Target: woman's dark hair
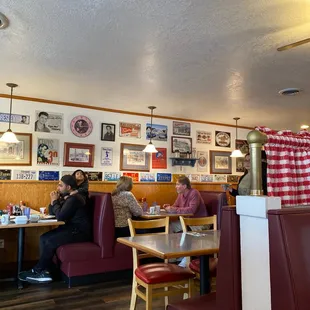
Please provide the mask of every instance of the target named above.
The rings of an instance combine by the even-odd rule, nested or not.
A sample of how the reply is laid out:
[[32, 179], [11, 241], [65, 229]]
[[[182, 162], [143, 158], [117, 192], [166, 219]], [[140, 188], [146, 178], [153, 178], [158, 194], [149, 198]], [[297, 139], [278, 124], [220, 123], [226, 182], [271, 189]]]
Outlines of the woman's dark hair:
[[77, 172], [81, 172], [82, 173], [84, 177], [84, 181], [88, 179], [88, 177], [87, 173], [86, 173], [82, 170], [80, 169], [75, 170], [72, 174], [72, 175], [75, 179], [75, 175]]

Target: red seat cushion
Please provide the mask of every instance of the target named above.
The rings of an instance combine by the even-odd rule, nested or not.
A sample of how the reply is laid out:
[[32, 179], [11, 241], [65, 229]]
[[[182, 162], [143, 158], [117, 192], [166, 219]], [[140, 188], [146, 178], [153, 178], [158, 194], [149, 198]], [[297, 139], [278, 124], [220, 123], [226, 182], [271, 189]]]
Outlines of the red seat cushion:
[[151, 264], [141, 265], [135, 270], [135, 274], [139, 279], [148, 284], [153, 284], [169, 282], [180, 281], [195, 277], [193, 273], [185, 268], [183, 268], [173, 264], [159, 263], [153, 263]]
[[[215, 258], [211, 257], [209, 260], [209, 268], [211, 278], [216, 276], [217, 264], [217, 258]], [[191, 270], [197, 273], [200, 273], [200, 259], [195, 259], [190, 262], [189, 267]]]

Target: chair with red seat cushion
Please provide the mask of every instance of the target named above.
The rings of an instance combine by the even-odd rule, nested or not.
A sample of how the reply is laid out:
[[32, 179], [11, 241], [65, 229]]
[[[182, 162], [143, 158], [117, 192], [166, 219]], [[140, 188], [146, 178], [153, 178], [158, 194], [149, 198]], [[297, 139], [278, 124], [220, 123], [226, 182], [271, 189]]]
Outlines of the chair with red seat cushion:
[[[130, 309], [131, 310], [135, 310], [136, 304], [137, 296], [141, 297], [146, 303], [146, 309], [148, 310], [152, 309], [152, 300], [153, 296], [158, 297], [165, 296], [165, 303], [168, 303], [167, 297], [171, 295], [182, 294], [187, 293], [189, 297], [191, 297], [194, 274], [189, 270], [167, 262], [163, 263], [155, 263], [143, 265], [140, 265], [140, 259], [148, 257], [151, 257], [151, 255], [139, 252], [136, 248], [132, 248], [133, 253], [134, 271]], [[169, 230], [169, 218], [167, 217], [162, 219], [143, 221], [135, 221], [128, 219], [131, 236], [133, 238], [136, 234], [136, 229], [148, 229], [164, 227], [166, 228], [164, 234], [168, 234]], [[139, 288], [141, 287], [145, 288], [145, 293]], [[152, 233], [155, 234], [163, 234], [162, 232]]]

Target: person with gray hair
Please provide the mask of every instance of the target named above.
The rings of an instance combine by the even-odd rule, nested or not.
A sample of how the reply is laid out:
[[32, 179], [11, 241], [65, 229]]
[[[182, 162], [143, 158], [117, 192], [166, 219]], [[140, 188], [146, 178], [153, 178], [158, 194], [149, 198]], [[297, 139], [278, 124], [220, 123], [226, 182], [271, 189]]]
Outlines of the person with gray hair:
[[19, 280], [26, 281], [32, 283], [48, 283], [52, 281], [52, 278], [50, 272], [53, 267], [53, 258], [58, 247], [62, 245], [79, 242], [89, 242], [92, 238], [92, 232], [90, 210], [85, 203], [85, 199], [79, 194], [70, 195], [71, 192], [77, 189], [77, 184], [75, 178], [71, 175], [65, 175], [60, 180], [56, 191], [51, 191], [50, 196], [49, 214], [54, 215], [58, 221], [64, 221], [65, 225], [60, 226], [55, 229], [45, 233], [40, 238], [40, 258], [37, 264], [29, 271], [24, 271], [19, 274]]

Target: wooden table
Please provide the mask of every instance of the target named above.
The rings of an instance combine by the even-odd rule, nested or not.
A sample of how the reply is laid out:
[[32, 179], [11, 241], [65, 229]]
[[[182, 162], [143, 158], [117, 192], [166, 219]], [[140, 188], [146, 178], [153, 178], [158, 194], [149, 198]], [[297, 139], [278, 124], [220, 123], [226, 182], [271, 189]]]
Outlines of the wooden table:
[[144, 212], [143, 213], [140, 217], [140, 218], [147, 219], [157, 219], [161, 218], [168, 217], [171, 219], [177, 219], [180, 217], [178, 216], [189, 217], [193, 216], [193, 214], [178, 214], [174, 213], [160, 212], [160, 214], [151, 214]]
[[118, 238], [118, 242], [137, 249], [163, 259], [167, 259], [188, 256], [200, 256], [200, 294], [202, 295], [210, 292], [209, 270], [209, 255], [211, 255], [219, 252], [220, 231], [209, 231], [205, 232], [203, 236], [193, 236], [186, 233], [179, 233], [160, 235], [153, 235]]
[[7, 225], [1, 225], [0, 223], [0, 229], [18, 229], [18, 241], [17, 262], [17, 280], [18, 288], [22, 290], [23, 286], [22, 281], [19, 280], [18, 275], [22, 270], [23, 257], [24, 253], [24, 242], [25, 228], [38, 227], [56, 226], [63, 225], [66, 223], [61, 221], [51, 222], [47, 220], [45, 222], [35, 223], [19, 224], [11, 223]]

